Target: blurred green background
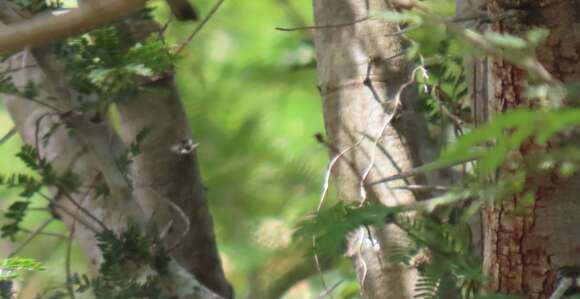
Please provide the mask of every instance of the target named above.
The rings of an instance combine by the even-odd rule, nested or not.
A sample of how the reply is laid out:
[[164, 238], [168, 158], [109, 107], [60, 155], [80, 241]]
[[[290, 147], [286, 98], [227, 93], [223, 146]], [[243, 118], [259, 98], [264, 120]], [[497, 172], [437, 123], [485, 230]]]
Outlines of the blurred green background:
[[[315, 141], [312, 135], [324, 131], [311, 36], [308, 31], [280, 32], [275, 27], [294, 27], [312, 24], [312, 0], [264, 0], [260, 1], [226, 1], [217, 13], [186, 49], [178, 66], [177, 83], [187, 110], [196, 141], [200, 143], [199, 154], [204, 180], [209, 190], [209, 198], [218, 240], [228, 278], [234, 285], [238, 298], [244, 298], [249, 288], [250, 276], [263, 267], [267, 257], [290, 242], [293, 227], [306, 215], [316, 208], [328, 157], [326, 149]], [[20, 256], [36, 258], [46, 264], [47, 271], [31, 274], [20, 281], [23, 291], [20, 298], [34, 298], [34, 294], [48, 287], [61, 287], [65, 278], [64, 267], [67, 242], [64, 227], [55, 220], [46, 230], [63, 236], [41, 236], [20, 252]], [[15, 137], [0, 147], [0, 175], [28, 171], [14, 156], [22, 143]], [[319, 275], [312, 275], [309, 283], [299, 283], [286, 298], [314, 298], [324, 291]], [[184, 23], [171, 23], [166, 35], [170, 42], [179, 45], [198, 24]], [[426, 34], [418, 32], [415, 37], [423, 41], [421, 50], [432, 53], [440, 50], [445, 36], [432, 31]], [[345, 294], [352, 287], [353, 271], [346, 266], [327, 274], [326, 282], [331, 285], [340, 280], [346, 280], [340, 287]], [[23, 227], [32, 230], [50, 217], [46, 210], [40, 209], [28, 215]], [[17, 196], [17, 191], [0, 189], [0, 205], [4, 210]], [[26, 234], [21, 234], [14, 244], [4, 241], [0, 244], [0, 254], [7, 255], [26, 238]], [[73, 272], [85, 272], [82, 254], [75, 245], [73, 257]], [[0, 105], [0, 137], [12, 128], [9, 117]], [[161, 21], [168, 20], [168, 12], [164, 4], [158, 0], [156, 13]], [[203, 16], [215, 3], [205, 0], [194, 2]], [[46, 201], [36, 200], [33, 207], [43, 207]], [[445, 0], [445, 8], [453, 7]]]

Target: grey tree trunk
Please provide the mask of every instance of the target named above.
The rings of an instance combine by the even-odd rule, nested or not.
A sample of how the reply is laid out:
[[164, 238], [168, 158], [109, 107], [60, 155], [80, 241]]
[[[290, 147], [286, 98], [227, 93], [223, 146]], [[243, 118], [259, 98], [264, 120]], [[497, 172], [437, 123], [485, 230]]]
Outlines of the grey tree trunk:
[[[414, 202], [426, 194], [415, 194], [403, 188], [392, 189], [392, 187], [416, 183], [411, 180], [403, 180], [380, 185], [369, 186], [365, 183], [408, 170], [431, 159], [437, 152], [428, 135], [425, 120], [416, 110], [416, 99], [409, 66], [404, 59], [404, 47], [402, 37], [391, 34], [399, 30], [395, 24], [390, 24], [378, 18], [369, 18], [370, 13], [390, 9], [384, 0], [314, 0], [315, 25], [314, 32], [320, 87], [327, 135], [333, 157], [339, 156], [332, 174], [339, 198], [346, 202], [362, 204], [365, 200], [390, 206]], [[349, 248], [347, 254], [354, 262], [364, 297], [372, 299], [392, 299], [412, 298], [417, 274], [415, 269], [402, 266], [390, 261], [389, 255], [392, 249], [405, 243], [406, 235], [397, 226], [372, 227], [370, 236], [364, 228], [349, 235]]]
[[[580, 265], [578, 250], [580, 243], [576, 228], [580, 226], [580, 202], [576, 199], [580, 189], [578, 182], [580, 175], [565, 179], [554, 172], [538, 181], [529, 177], [527, 184], [534, 190], [536, 200], [531, 207], [515, 209], [520, 196], [492, 202], [483, 209], [484, 240], [483, 267], [489, 281], [486, 291], [522, 295], [528, 298], [548, 298], [554, 289], [558, 270], [564, 267]], [[580, 16], [580, 4], [576, 1], [553, 1], [549, 3], [534, 0], [514, 2], [510, 1], [487, 0], [472, 2], [482, 6], [476, 8], [498, 15], [512, 9], [518, 11], [520, 17], [506, 19], [492, 24], [491, 30], [512, 34], [519, 34], [536, 27], [543, 27], [550, 30], [550, 35], [537, 51], [540, 62], [555, 78], [565, 83], [576, 81], [580, 78], [580, 37], [577, 33]], [[513, 65], [500, 59], [482, 58], [470, 61], [467, 66], [474, 104], [475, 119], [482, 124], [495, 114], [522, 107], [533, 108], [522, 93], [527, 82], [525, 73]], [[512, 158], [516, 160], [537, 150], [550, 150], [527, 143]], [[459, 10], [467, 11], [470, 1], [462, 0], [457, 2]], [[507, 174], [500, 170], [497, 180]], [[574, 142], [570, 139], [565, 142]]]
[[[44, 49], [25, 50], [14, 56], [1, 66], [2, 71], [9, 70], [17, 88], [22, 89], [32, 81], [39, 92], [37, 100], [47, 102], [57, 108], [58, 112], [15, 95], [2, 95], [2, 99], [9, 111], [24, 142], [38, 148], [41, 155], [49, 160], [60, 173], [71, 170], [80, 175], [85, 194], [64, 194], [54, 189], [55, 199], [50, 203], [54, 211], [74, 233], [78, 241], [95, 268], [103, 261], [94, 236], [95, 232], [103, 230], [103, 226], [116, 232], [124, 231], [129, 223], [136, 223], [143, 231], [150, 220], [156, 223], [160, 232], [164, 232], [163, 239], [172, 259], [169, 265], [169, 273], [163, 278], [167, 292], [176, 298], [233, 298], [233, 290], [225, 278], [214, 237], [212, 219], [208, 209], [206, 195], [197, 164], [195, 151], [180, 151], [173, 148], [192, 138], [185, 114], [171, 75], [151, 86], [142, 86], [142, 91], [119, 108], [122, 120], [122, 129], [128, 143], [134, 140], [136, 134], [145, 127], [151, 128], [151, 138], [144, 141], [141, 155], [134, 161], [131, 176], [133, 180], [132, 186], [114, 161], [126, 150], [126, 146], [107, 120], [93, 121], [88, 115], [78, 114], [76, 99], [78, 95], [70, 85], [61, 61]], [[72, 127], [72, 135], [61, 129], [44, 146], [36, 139], [55, 123], [65, 121]], [[97, 199], [94, 187], [101, 183], [106, 185], [112, 194], [108, 200]], [[3, 23], [21, 22], [21, 14], [4, 10], [0, 16]], [[135, 29], [138, 35], [144, 29], [157, 28], [148, 24], [138, 24]]]
[[[143, 213], [142, 209], [132, 196], [126, 197], [113, 196], [105, 201], [96, 194], [95, 186], [108, 183], [105, 173], [116, 170], [104, 170], [107, 164], [103, 162], [104, 153], [97, 153], [98, 150], [107, 149], [108, 155], [112, 158], [116, 157], [124, 150], [124, 146], [112, 128], [106, 123], [94, 125], [84, 121], [84, 125], [75, 126], [76, 133], [72, 137], [64, 130], [57, 132], [51, 137], [46, 145], [39, 145], [39, 154], [50, 162], [58, 173], [73, 171], [80, 176], [82, 192], [67, 194], [56, 189], [52, 190], [54, 197], [49, 204], [54, 213], [59, 216], [81, 246], [93, 266], [97, 268], [103, 260], [94, 233], [102, 231], [103, 226], [115, 232], [124, 232], [130, 222], [140, 224], [147, 219]], [[47, 133], [51, 125], [61, 121], [60, 116], [54, 115], [54, 111], [22, 97], [11, 95], [2, 95], [2, 102], [7, 108], [24, 142], [33, 146], [38, 144], [37, 137]], [[176, 262], [171, 261], [169, 274], [164, 279], [166, 285], [177, 298], [190, 299], [216, 299], [223, 298], [199, 283], [193, 275]], [[53, 86], [46, 79], [46, 74], [38, 67], [27, 67], [13, 74], [13, 81], [18, 88], [23, 88], [32, 80], [39, 89], [38, 100], [43, 101], [51, 101]], [[26, 51], [14, 56], [1, 68], [12, 69], [21, 65], [35, 65], [32, 53]], [[136, 268], [134, 272], [127, 275], [140, 275]], [[39, 119], [42, 119], [44, 124], [38, 125]], [[79, 133], [85, 137], [79, 139]]]

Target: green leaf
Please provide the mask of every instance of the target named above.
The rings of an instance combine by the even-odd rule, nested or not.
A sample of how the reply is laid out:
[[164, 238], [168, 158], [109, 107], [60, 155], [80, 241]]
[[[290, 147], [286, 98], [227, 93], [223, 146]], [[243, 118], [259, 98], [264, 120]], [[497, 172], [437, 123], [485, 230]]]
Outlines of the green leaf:
[[0, 280], [10, 280], [19, 277], [23, 271], [32, 271], [37, 272], [45, 270], [45, 267], [40, 263], [32, 259], [26, 258], [14, 257], [16, 258], [11, 258], [0, 261]]
[[527, 32], [526, 37], [527, 41], [534, 47], [538, 46], [540, 43], [547, 39], [550, 33], [548, 29], [542, 28], [536, 28]]
[[357, 228], [367, 225], [369, 226], [386, 223], [389, 217], [394, 215], [395, 209], [386, 207], [382, 205], [371, 204], [363, 207], [357, 207], [353, 205], [347, 205], [340, 203], [329, 209], [321, 211], [318, 215], [302, 223], [294, 234], [294, 238], [312, 243], [312, 237], [316, 238], [316, 252], [322, 254], [339, 255], [344, 251], [346, 243], [346, 236]]
[[499, 33], [492, 31], [487, 31], [484, 33], [484, 37], [495, 46], [503, 48], [510, 49], [521, 50], [529, 48], [529, 43], [524, 39], [517, 36], [503, 33]]

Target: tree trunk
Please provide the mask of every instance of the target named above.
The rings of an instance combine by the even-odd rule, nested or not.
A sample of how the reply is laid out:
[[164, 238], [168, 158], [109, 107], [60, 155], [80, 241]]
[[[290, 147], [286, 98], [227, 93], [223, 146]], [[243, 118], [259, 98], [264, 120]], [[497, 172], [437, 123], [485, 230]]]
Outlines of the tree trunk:
[[[517, 196], [490, 203], [483, 211], [484, 233], [484, 271], [489, 279], [486, 291], [523, 295], [529, 298], [548, 298], [553, 290], [558, 270], [563, 267], [580, 265], [578, 250], [580, 244], [577, 229], [580, 225], [580, 203], [576, 196], [580, 192], [579, 175], [564, 179], [554, 172], [540, 179], [527, 178], [526, 186], [534, 192], [536, 200], [530, 207], [516, 209], [516, 205], [521, 198]], [[518, 34], [535, 27], [543, 27], [551, 30], [548, 39], [541, 44], [537, 52], [540, 62], [556, 78], [565, 83], [580, 79], [580, 36], [577, 31], [580, 17], [580, 3], [574, 0], [552, 1], [527, 0], [518, 2], [497, 0], [487, 0], [482, 8], [496, 15], [511, 9], [519, 12], [518, 17], [505, 19], [491, 25], [494, 31], [512, 34]], [[502, 59], [488, 60], [483, 59], [471, 66], [475, 71], [471, 79], [476, 120], [484, 123], [492, 113], [500, 113], [519, 107], [533, 108], [525, 98], [526, 73]], [[515, 160], [538, 150], [550, 150], [531, 144], [524, 144], [514, 156]], [[507, 174], [500, 170], [498, 179]]]
[[[388, 34], [398, 31], [397, 26], [376, 18], [369, 18], [369, 12], [389, 10], [385, 0], [314, 0], [315, 24], [314, 32], [317, 57], [317, 63], [326, 130], [332, 156], [340, 155], [332, 172], [339, 198], [345, 202], [361, 204], [365, 201], [380, 203], [389, 206], [414, 202], [425, 194], [415, 194], [403, 188], [392, 189], [392, 187], [413, 184], [413, 180], [403, 180], [369, 187], [365, 183], [408, 170], [427, 161], [437, 153], [427, 134], [426, 122], [421, 114], [415, 111], [416, 98], [411, 80], [411, 72], [402, 54], [404, 50], [401, 37]], [[347, 254], [355, 264], [363, 295], [370, 299], [412, 298], [417, 273], [414, 269], [390, 262], [389, 252], [405, 243], [406, 235], [394, 225], [373, 228], [370, 237], [364, 228], [350, 234]]]
[[[31, 81], [39, 93], [36, 101], [49, 103], [60, 111], [53, 110], [15, 95], [3, 95], [3, 99], [24, 142], [38, 148], [41, 156], [46, 157], [58, 173], [71, 170], [80, 175], [82, 187], [90, 190], [84, 194], [61, 194], [57, 189], [51, 207], [70, 229], [75, 231], [75, 236], [95, 268], [103, 261], [94, 235], [105, 228], [118, 232], [124, 231], [130, 223], [135, 223], [144, 231], [150, 219], [154, 220], [172, 259], [168, 266], [168, 272], [163, 279], [173, 298], [194, 299], [233, 298], [233, 290], [225, 278], [214, 237], [212, 219], [208, 209], [206, 193], [201, 179], [194, 150], [173, 149], [191, 138], [189, 126], [171, 75], [149, 86], [142, 86], [135, 99], [126, 99], [125, 104], [119, 107], [123, 132], [127, 137], [128, 142], [132, 142], [139, 131], [146, 127], [151, 128], [151, 138], [144, 141], [142, 152], [133, 163], [132, 186], [115, 162], [127, 148], [107, 119], [96, 121], [84, 113], [78, 112], [76, 99], [81, 96], [70, 85], [60, 58], [54, 56], [46, 49], [33, 49], [19, 53], [0, 66], [3, 71], [8, 70], [16, 87], [23, 90]], [[63, 128], [59, 129], [46, 145], [40, 144], [36, 136], [42, 136], [52, 125], [59, 122], [66, 122], [71, 128], [71, 135]], [[21, 14], [3, 10], [0, 20], [6, 23], [20, 22]], [[98, 198], [94, 187], [104, 183], [110, 191], [111, 198]], [[145, 28], [155, 27], [146, 24]]]

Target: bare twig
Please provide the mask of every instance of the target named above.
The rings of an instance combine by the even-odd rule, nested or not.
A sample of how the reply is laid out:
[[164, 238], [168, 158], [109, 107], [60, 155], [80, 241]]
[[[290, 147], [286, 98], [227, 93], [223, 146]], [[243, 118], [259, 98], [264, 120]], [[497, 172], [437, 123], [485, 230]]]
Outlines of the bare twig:
[[[18, 22], [0, 29], [0, 54], [4, 54], [12, 52], [28, 47], [35, 47], [70, 36], [82, 33], [105, 24], [115, 21], [141, 8], [146, 4], [147, 0], [101, 0], [85, 6], [69, 10], [67, 13], [56, 15], [47, 14], [22, 22]], [[6, 1], [0, 1], [0, 10], [8, 11], [15, 9]]]
[[[102, 230], [109, 230], [104, 223], [80, 204], [75, 201], [67, 192], [64, 192], [60, 186], [55, 186], [59, 189], [55, 198], [59, 198], [61, 194], [74, 205], [78, 210], [82, 212], [100, 226]], [[41, 194], [44, 198], [48, 200], [52, 204], [56, 204], [56, 200], [52, 199], [45, 195]], [[41, 118], [37, 121], [35, 134], [38, 135], [38, 129], [39, 125], [38, 123]], [[38, 149], [38, 137], [36, 136], [35, 137], [37, 145], [37, 151]], [[85, 198], [88, 192], [91, 192], [89, 188], [84, 195]], [[78, 215], [74, 215], [74, 219], [79, 219]]]
[[168, 19], [163, 25], [159, 31], [161, 37], [163, 38], [165, 33], [169, 27], [173, 20], [173, 14], [170, 14], [170, 15]]
[[402, 29], [398, 30], [398, 31], [386, 34], [383, 36], [388, 37], [397, 36], [404, 35], [404, 34], [416, 29], [417, 29], [421, 26], [409, 26], [409, 27]]
[[322, 271], [321, 265], [320, 264], [318, 255], [316, 252], [316, 238], [317, 237], [313, 236], [313, 242], [312, 247], [314, 251], [313, 257], [314, 259], [317, 272], [319, 275], [321, 282], [322, 285], [325, 290], [328, 291], [328, 287]]
[[180, 46], [176, 51], [175, 54], [177, 54], [181, 53], [184, 49], [195, 37], [205, 26], [207, 23], [214, 15], [221, 6], [225, 0], [218, 0], [218, 1], [212, 8], [208, 14], [194, 30], [190, 35]]
[[30, 233], [26, 239], [13, 251], [6, 257], [10, 258], [15, 256], [23, 249], [36, 237], [55, 219], [51, 217], [51, 218], [42, 223], [40, 226]]
[[51, 104], [47, 103], [43, 101], [38, 100], [31, 97], [30, 98], [26, 97], [23, 97], [24, 100], [30, 101], [45, 107], [55, 112], [55, 114], [63, 114], [64, 112], [62, 111], [57, 107]]
[[332, 287], [321, 294], [315, 299], [323, 299], [330, 295], [333, 291], [337, 289], [338, 285], [339, 287], [341, 283], [342, 285], [343, 280], [339, 280], [339, 281], [335, 283]]
[[39, 137], [41, 124], [44, 119], [45, 118], [50, 116], [59, 115], [59, 113], [58, 113], [48, 112], [50, 113], [45, 113], [43, 114], [36, 120], [35, 125], [34, 140], [35, 138], [34, 145], [37, 153], [40, 159], [42, 159], [40, 149]]
[[186, 237], [189, 232], [191, 228], [191, 220], [183, 210], [183, 209], [169, 199], [166, 199], [166, 201], [177, 213], [184, 222], [185, 226], [185, 228], [177, 242], [171, 246], [168, 246], [168, 251], [170, 252], [179, 246], [183, 240], [186, 240]]
[[453, 113], [446, 107], [441, 98], [441, 96], [443, 96], [450, 99], [452, 97], [448, 95], [441, 89], [441, 87], [436, 85], [432, 87], [431, 93], [430, 93], [437, 102], [438, 103], [442, 113], [448, 118], [452, 121], [456, 129], [462, 134], [463, 134], [463, 132], [462, 127], [465, 122], [458, 116]]
[[392, 176], [368, 183], [368, 185], [374, 185], [411, 177], [439, 170], [458, 165], [477, 160], [481, 157], [475, 154], [473, 156], [468, 158], [455, 161], [440, 163], [442, 162], [435, 162], [424, 165]]
[[6, 142], [12, 138], [17, 132], [15, 127], [14, 127], [8, 131], [1, 139], [0, 137], [0, 145], [4, 144]]
[[361, 229], [361, 242], [357, 252], [357, 257], [360, 261], [361, 264], [363, 268], [362, 270], [361, 285], [361, 292], [364, 292], [364, 288], [366, 281], [366, 280], [368, 273], [368, 267], [367, 262], [364, 257], [363, 254], [363, 246], [364, 242], [365, 234], [366, 233], [364, 229]]
[[[397, 115], [401, 106], [401, 95], [404, 90], [415, 82], [415, 78], [417, 71], [421, 70], [425, 72], [423, 65], [419, 65], [412, 71], [409, 79], [405, 84], [401, 85], [395, 96], [393, 108], [390, 114], [380, 129], [376, 138], [374, 142], [373, 151], [371, 155], [371, 160], [368, 166], [363, 173], [362, 178], [360, 181], [359, 191], [362, 199], [360, 205], [361, 207], [366, 201], [367, 197], [367, 193], [365, 187], [365, 182], [371, 171], [374, 166], [376, 157], [377, 148], [379, 147], [378, 143], [382, 140], [384, 133], [386, 129]], [[370, 75], [370, 68], [368, 75]]]
[[440, 196], [425, 200], [415, 202], [408, 204], [397, 206], [393, 208], [398, 209], [402, 212], [408, 212], [415, 211], [431, 213], [438, 207], [441, 206], [451, 205], [474, 196], [474, 192], [470, 190], [463, 190], [465, 191], [454, 192], [450, 192], [446, 194]]
[[[79, 210], [84, 213], [84, 214], [90, 218], [100, 226], [102, 230], [108, 230], [107, 226], [99, 219], [96, 216], [86, 209], [80, 204], [75, 201], [68, 193], [64, 192], [63, 193], [64, 197], [70, 202]], [[74, 219], [78, 219], [80, 217], [78, 217]]]
[[50, 205], [53, 207], [66, 214], [77, 221], [79, 223], [83, 224], [84, 226], [95, 234], [99, 232], [99, 229], [96, 228], [91, 224], [81, 217], [80, 217], [73, 212], [67, 209], [67, 207], [66, 207], [55, 200], [41, 193], [38, 194], [42, 196], [42, 197], [49, 201]]
[[401, 189], [413, 191], [449, 191], [450, 188], [445, 186], [440, 186], [420, 185], [403, 185], [401, 186], [395, 186], [390, 188], [395, 189]]
[[76, 298], [74, 289], [72, 284], [71, 265], [71, 255], [73, 239], [75, 231], [76, 221], [71, 227], [66, 250], [65, 268], [66, 280], [66, 285], [67, 291], [71, 299], [75, 299]]
[[320, 212], [325, 198], [327, 194], [329, 187], [330, 178], [332, 170], [337, 162], [348, 152], [360, 145], [364, 137], [361, 137], [356, 143], [349, 146], [334, 156], [329, 163], [326, 170], [323, 182], [322, 191], [317, 209], [317, 212]]
[[[62, 239], [67, 238], [69, 237], [67, 235], [50, 232], [41, 232], [37, 234], [39, 235], [46, 236]], [[20, 231], [29, 234], [33, 233], [33, 231], [29, 229], [24, 228], [20, 228]]]

